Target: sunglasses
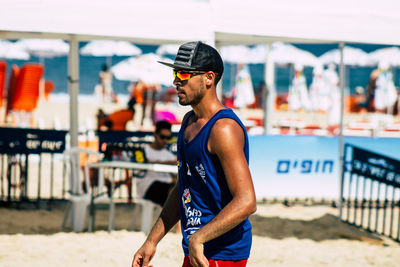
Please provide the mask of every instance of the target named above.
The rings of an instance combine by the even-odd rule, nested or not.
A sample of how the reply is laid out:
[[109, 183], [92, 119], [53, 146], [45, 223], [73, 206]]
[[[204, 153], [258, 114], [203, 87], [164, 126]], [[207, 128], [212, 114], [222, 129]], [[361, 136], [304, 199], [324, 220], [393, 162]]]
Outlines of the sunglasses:
[[170, 135], [169, 135], [158, 134], [159, 137], [164, 140], [169, 140], [173, 137]]
[[174, 78], [178, 77], [181, 81], [188, 80], [192, 77], [196, 75], [203, 74], [207, 72], [195, 71], [187, 71], [177, 70], [173, 70], [173, 72]]

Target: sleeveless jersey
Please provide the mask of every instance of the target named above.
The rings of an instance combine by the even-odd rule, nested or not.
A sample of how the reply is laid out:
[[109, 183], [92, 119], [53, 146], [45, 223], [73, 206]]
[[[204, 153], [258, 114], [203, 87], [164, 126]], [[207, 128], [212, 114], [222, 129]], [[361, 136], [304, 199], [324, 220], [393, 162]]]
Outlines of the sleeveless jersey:
[[[180, 214], [182, 233], [183, 237], [182, 244], [185, 255], [189, 256], [188, 245], [188, 238], [203, 226], [212, 220], [233, 198], [228, 187], [224, 173], [220, 162], [217, 156], [210, 153], [207, 145], [211, 130], [216, 121], [222, 118], [229, 118], [235, 120], [243, 129], [245, 136], [245, 142], [244, 151], [247, 162], [249, 161], [248, 138], [245, 128], [239, 119], [231, 109], [222, 109], [215, 114], [201, 129], [195, 137], [190, 142], [186, 142], [184, 138], [184, 133], [190, 117], [194, 115], [193, 110], [189, 113], [188, 118], [183, 123], [178, 135], [178, 155], [179, 193], [180, 198], [179, 203]], [[250, 252], [252, 239], [251, 226], [248, 218], [234, 228], [226, 233], [204, 244], [204, 254], [208, 259], [221, 260], [237, 260], [248, 259]]]

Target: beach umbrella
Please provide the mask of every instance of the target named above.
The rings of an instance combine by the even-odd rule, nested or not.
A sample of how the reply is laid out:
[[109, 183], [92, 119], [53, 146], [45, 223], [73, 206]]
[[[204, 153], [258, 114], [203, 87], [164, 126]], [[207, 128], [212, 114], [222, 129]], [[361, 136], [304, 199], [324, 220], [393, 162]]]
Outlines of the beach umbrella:
[[368, 61], [370, 64], [377, 65], [381, 62], [385, 62], [391, 66], [400, 66], [400, 48], [398, 47], [388, 47], [379, 49], [373, 51], [368, 54]]
[[175, 44], [165, 44], [167, 45], [162, 45], [157, 48], [156, 53], [156, 54], [161, 56], [168, 55], [176, 55], [180, 46], [181, 45]]
[[13, 59], [24, 60], [28, 60], [30, 57], [29, 53], [25, 50], [18, 46], [13, 42], [11, 42], [7, 40], [0, 40], [0, 58], [5, 59]]
[[148, 53], [136, 57], [132, 57], [122, 61], [111, 67], [111, 71], [116, 79], [120, 80], [137, 81], [141, 80], [145, 83], [152, 84], [161, 84], [169, 86], [172, 85], [173, 79], [172, 73], [171, 69], [166, 67], [156, 61], [162, 61], [171, 63], [174, 62], [170, 59], [162, 57], [153, 53]]
[[250, 48], [244, 45], [234, 45], [232, 46], [222, 46], [221, 49], [221, 56], [223, 60], [225, 63], [236, 64], [247, 64], [251, 62], [248, 62], [249, 58], [248, 57], [250, 52]]
[[277, 64], [297, 64], [305, 66], [314, 66], [318, 64], [318, 58], [311, 53], [307, 51], [298, 48], [292, 45], [285, 43], [280, 42], [276, 42], [272, 44], [271, 51], [271, 56], [273, 61]]
[[236, 64], [264, 64], [266, 61], [267, 53], [267, 49], [265, 45], [257, 45], [253, 47], [250, 47], [242, 45], [236, 45], [234, 46], [225, 46], [221, 47], [221, 56], [224, 62]]
[[265, 64], [267, 59], [267, 49], [266, 45], [255, 45], [254, 47], [250, 48], [250, 50], [248, 56], [248, 62], [254, 64]]
[[[368, 55], [369, 54], [364, 51], [358, 48], [348, 47], [350, 46], [345, 46], [343, 51], [343, 55], [344, 65], [345, 65], [368, 66], [369, 64]], [[322, 54], [319, 58], [320, 64], [324, 65], [328, 65], [332, 63], [339, 65], [340, 63], [340, 53], [338, 49], [334, 49]]]
[[142, 54], [142, 50], [138, 47], [131, 43], [126, 41], [104, 40], [94, 40], [89, 42], [84, 46], [80, 50], [80, 54], [84, 56], [106, 57], [106, 61], [108, 66], [112, 65], [112, 56], [136, 56]]
[[21, 39], [16, 42], [15, 45], [22, 49], [27, 51], [31, 55], [38, 56], [40, 60], [44, 60], [44, 58], [50, 58], [68, 55], [69, 51], [69, 44], [63, 40], [59, 39]]
[[126, 41], [102, 40], [96, 40], [89, 42], [84, 46], [80, 50], [80, 54], [86, 56], [94, 56], [98, 57], [103, 56], [103, 57], [122, 56], [136, 56], [142, 54], [142, 50], [138, 47], [131, 43]]

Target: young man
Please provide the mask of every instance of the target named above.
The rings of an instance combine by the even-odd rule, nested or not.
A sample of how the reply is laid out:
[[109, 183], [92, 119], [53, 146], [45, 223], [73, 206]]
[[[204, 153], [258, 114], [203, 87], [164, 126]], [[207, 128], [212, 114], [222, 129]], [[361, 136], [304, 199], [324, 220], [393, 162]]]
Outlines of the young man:
[[174, 187], [165, 204], [161, 214], [141, 248], [135, 254], [132, 263], [132, 267], [147, 266], [155, 253], [157, 244], [163, 237], [177, 222], [181, 220], [183, 238], [182, 243], [185, 256], [183, 267], [222, 266], [245, 266], [250, 253], [252, 236], [250, 223], [248, 218], [256, 209], [256, 201], [253, 184], [248, 166], [248, 140], [245, 128], [233, 111], [222, 105], [217, 97], [216, 86], [223, 73], [223, 63], [221, 57], [215, 49], [201, 42], [189, 42], [180, 46], [174, 64], [159, 62], [173, 68], [174, 76], [174, 82], [181, 105], [191, 105], [193, 110], [185, 115], [178, 137], [178, 184]]
[[[142, 179], [137, 179], [137, 188], [138, 196], [151, 201], [161, 206], [163, 206], [173, 185], [176, 183], [169, 173], [165, 173], [150, 171], [148, 171]], [[172, 137], [171, 124], [167, 121], [157, 121], [154, 134], [154, 141], [150, 144], [145, 145], [144, 149], [147, 160], [151, 163], [171, 164], [175, 165], [177, 161], [175, 155], [170, 151], [166, 149], [167, 146]]]

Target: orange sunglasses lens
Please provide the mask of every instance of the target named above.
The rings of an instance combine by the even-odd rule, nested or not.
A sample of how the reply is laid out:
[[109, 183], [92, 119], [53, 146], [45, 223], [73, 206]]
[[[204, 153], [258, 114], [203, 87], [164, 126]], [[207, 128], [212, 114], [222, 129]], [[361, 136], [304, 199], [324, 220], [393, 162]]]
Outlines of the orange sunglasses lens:
[[186, 80], [190, 79], [191, 75], [191, 73], [180, 71], [175, 71], [174, 69], [173, 73], [175, 78], [177, 77], [181, 80], [184, 81], [182, 80]]

